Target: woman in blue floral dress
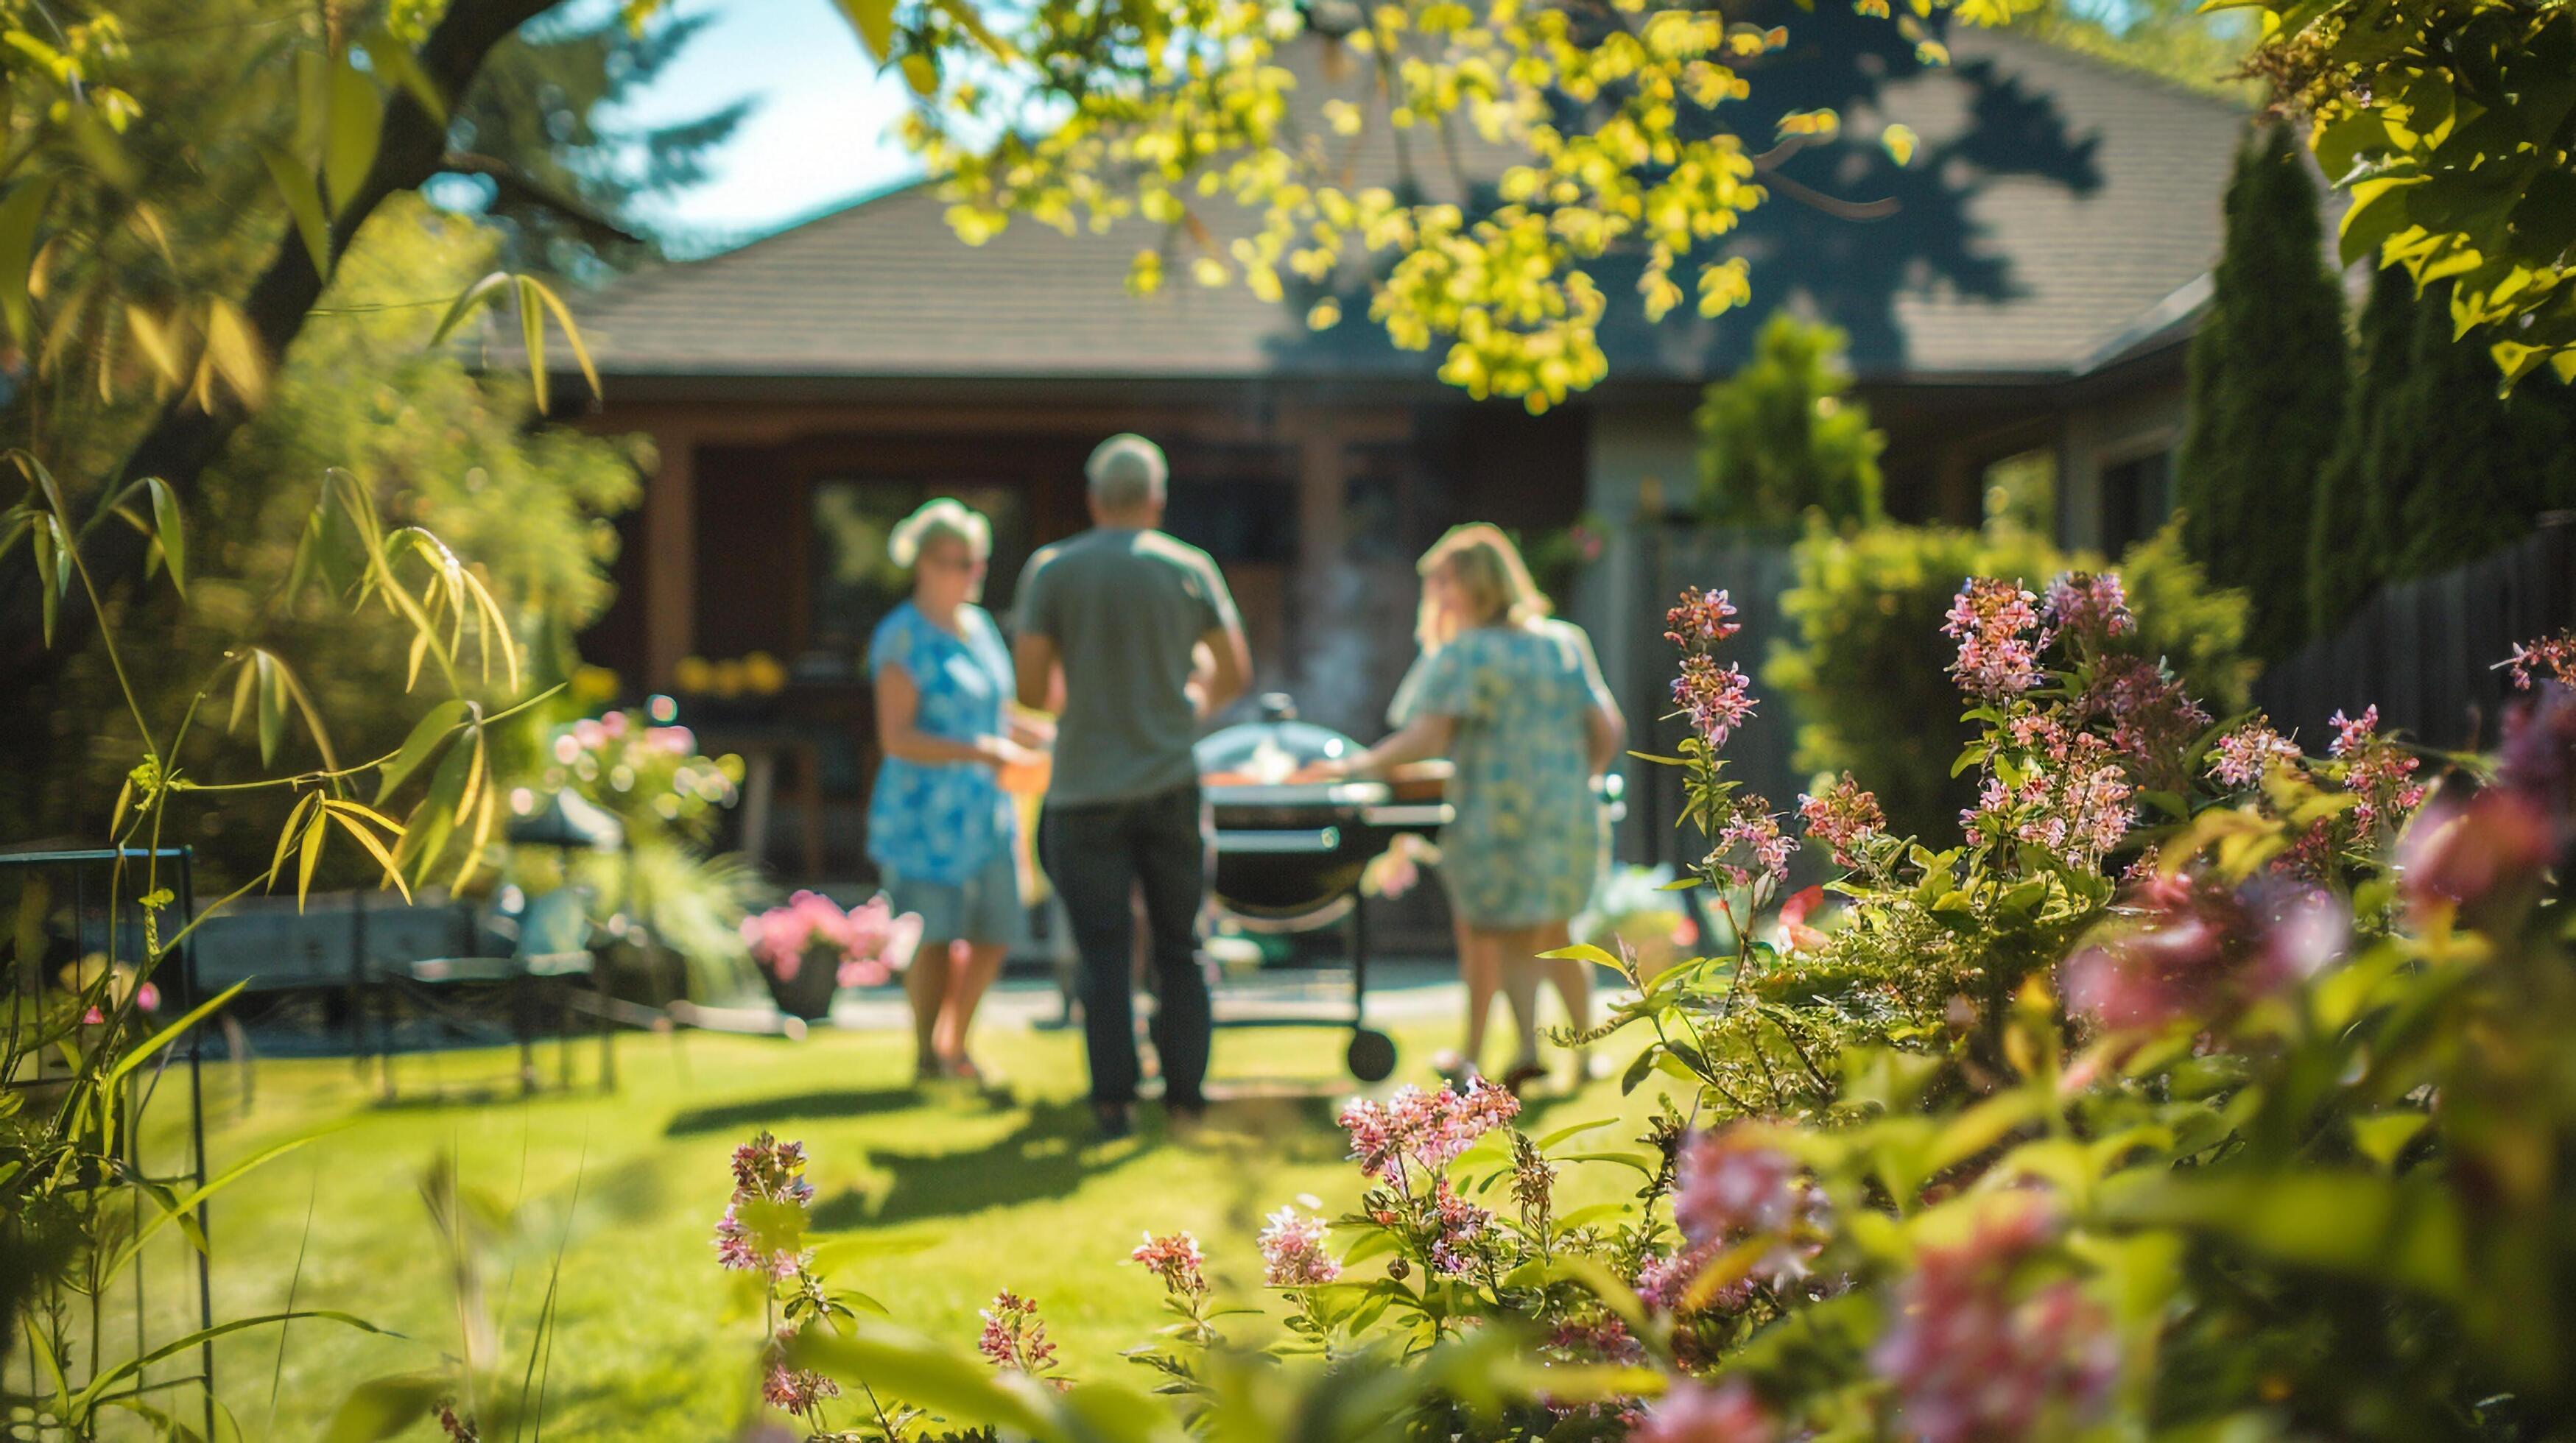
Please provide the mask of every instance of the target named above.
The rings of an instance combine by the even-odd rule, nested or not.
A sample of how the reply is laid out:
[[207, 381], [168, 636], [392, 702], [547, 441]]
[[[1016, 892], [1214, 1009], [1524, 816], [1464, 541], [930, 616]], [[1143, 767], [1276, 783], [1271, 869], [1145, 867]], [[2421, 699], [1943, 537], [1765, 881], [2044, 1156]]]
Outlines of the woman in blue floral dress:
[[894, 562], [914, 570], [914, 594], [884, 617], [872, 635], [868, 656], [882, 757], [869, 803], [868, 850], [895, 911], [919, 914], [923, 937], [905, 981], [914, 1012], [919, 1076], [974, 1078], [979, 1074], [965, 1047], [973, 1012], [1027, 926], [1018, 880], [1017, 816], [1005, 784], [1039, 759], [1026, 745], [1041, 738], [1009, 721], [1007, 705], [1015, 686], [1008, 645], [978, 600], [991, 546], [986, 518], [951, 498], [930, 501], [894, 529], [889, 547]]
[[1583, 962], [1539, 960], [1538, 954], [1568, 945], [1568, 922], [1589, 903], [1600, 877], [1609, 827], [1596, 783], [1619, 753], [1625, 726], [1583, 631], [1551, 617], [1517, 550], [1499, 529], [1482, 523], [1455, 528], [1422, 558], [1423, 599], [1417, 633], [1422, 653], [1403, 680], [1389, 713], [1394, 734], [1334, 769], [1364, 774], [1416, 759], [1446, 755], [1456, 764], [1448, 795], [1456, 817], [1440, 834], [1440, 869], [1452, 906], [1468, 1011], [1461, 1071], [1478, 1066], [1494, 991], [1507, 993], [1518, 1022], [1519, 1048], [1503, 1080], [1516, 1088], [1546, 1074], [1538, 1058], [1536, 1004], [1542, 975], [1554, 983], [1578, 1032], [1590, 1023], [1590, 979]]

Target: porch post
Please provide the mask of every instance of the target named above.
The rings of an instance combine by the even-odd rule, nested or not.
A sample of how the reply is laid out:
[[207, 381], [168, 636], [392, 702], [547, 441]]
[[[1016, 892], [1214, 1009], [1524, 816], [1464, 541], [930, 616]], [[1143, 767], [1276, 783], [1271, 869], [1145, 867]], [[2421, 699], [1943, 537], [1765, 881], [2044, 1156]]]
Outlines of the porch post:
[[664, 427], [654, 433], [659, 464], [646, 482], [643, 512], [643, 603], [647, 681], [653, 688], [671, 687], [677, 664], [695, 645], [695, 434], [688, 429]]

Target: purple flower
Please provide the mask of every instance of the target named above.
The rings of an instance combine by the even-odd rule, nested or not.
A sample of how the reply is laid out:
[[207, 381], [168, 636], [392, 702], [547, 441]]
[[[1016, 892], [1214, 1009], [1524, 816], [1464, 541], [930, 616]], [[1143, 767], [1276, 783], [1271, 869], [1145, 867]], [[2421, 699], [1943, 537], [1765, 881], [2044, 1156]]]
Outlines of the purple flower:
[[720, 1266], [728, 1270], [762, 1272], [781, 1279], [793, 1276], [807, 1258], [802, 1250], [778, 1245], [783, 1239], [772, 1236], [778, 1225], [763, 1222], [763, 1217], [790, 1209], [800, 1212], [811, 1204], [812, 1184], [802, 1175], [806, 1161], [801, 1142], [780, 1142], [764, 1129], [749, 1143], [737, 1147], [731, 1160], [734, 1189], [712, 1239]]
[[2531, 690], [2535, 671], [2541, 671], [2562, 686], [2576, 687], [2576, 630], [2565, 630], [2556, 635], [2517, 645], [2512, 656], [2497, 666], [2508, 670], [2514, 684], [2518, 689]]
[[1429, 1253], [1434, 1271], [1453, 1276], [1468, 1274], [1474, 1264], [1478, 1239], [1484, 1237], [1493, 1219], [1493, 1213], [1470, 1202], [1457, 1193], [1445, 1176], [1437, 1181], [1432, 1209], [1439, 1233]]
[[1341, 1274], [1340, 1264], [1326, 1249], [1328, 1226], [1322, 1217], [1300, 1215], [1294, 1207], [1284, 1206], [1269, 1217], [1257, 1243], [1265, 1263], [1265, 1281], [1273, 1287], [1302, 1287], [1334, 1282]]

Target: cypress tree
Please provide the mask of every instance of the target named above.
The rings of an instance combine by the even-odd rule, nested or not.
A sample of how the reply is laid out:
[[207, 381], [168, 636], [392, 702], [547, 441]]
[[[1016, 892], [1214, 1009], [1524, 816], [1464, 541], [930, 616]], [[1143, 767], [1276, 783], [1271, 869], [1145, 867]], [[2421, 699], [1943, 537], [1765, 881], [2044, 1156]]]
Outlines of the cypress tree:
[[2216, 583], [2246, 589], [2254, 606], [2248, 641], [2258, 655], [2274, 659], [2294, 648], [2306, 632], [2308, 537], [2318, 476], [2337, 443], [2348, 377], [2341, 292], [2324, 256], [2316, 188], [2288, 125], [2275, 122], [2241, 152], [2225, 200], [2225, 240], [2208, 313], [2189, 353], [2191, 428], [2181, 453], [2177, 484], [2186, 548]]
[[2312, 635], [2330, 635], [2384, 578], [2390, 565], [2388, 544], [2377, 534], [2380, 506], [2374, 499], [2373, 483], [2379, 471], [2378, 461], [2403, 439], [2394, 434], [2399, 398], [2407, 386], [2419, 307], [2410, 275], [2400, 267], [2374, 271], [2370, 294], [2360, 318], [2360, 361], [2337, 446], [2318, 479], [2308, 546], [2309, 627]]
[[2500, 374], [2479, 336], [2454, 341], [2447, 283], [2436, 283], [2416, 303], [2408, 376], [2392, 408], [2397, 433], [2378, 449], [2382, 473], [2369, 488], [2377, 508], [2371, 533], [2392, 579], [2430, 574], [2476, 559], [2527, 534], [2536, 516], [2564, 494], [2571, 468], [2567, 390], [2545, 376], [2517, 388], [2510, 400], [2499, 396]]

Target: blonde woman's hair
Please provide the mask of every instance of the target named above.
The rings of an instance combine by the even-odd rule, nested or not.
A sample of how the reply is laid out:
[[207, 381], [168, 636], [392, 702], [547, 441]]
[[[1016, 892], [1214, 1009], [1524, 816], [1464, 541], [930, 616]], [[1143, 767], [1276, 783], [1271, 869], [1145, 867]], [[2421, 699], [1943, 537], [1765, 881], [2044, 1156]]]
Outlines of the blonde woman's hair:
[[[1444, 567], [1451, 569], [1478, 624], [1506, 623], [1524, 627], [1551, 614], [1552, 605], [1535, 584], [1517, 547], [1498, 526], [1479, 522], [1453, 527], [1420, 558], [1416, 571], [1426, 579]], [[1418, 615], [1416, 638], [1424, 652], [1434, 651], [1452, 639], [1458, 625], [1439, 611], [1426, 588]]]
[[977, 559], [989, 558], [991, 547], [991, 528], [987, 518], [954, 498], [942, 497], [928, 501], [895, 526], [890, 535], [888, 549], [891, 560], [899, 567], [913, 568], [925, 546], [951, 537], [964, 543]]

